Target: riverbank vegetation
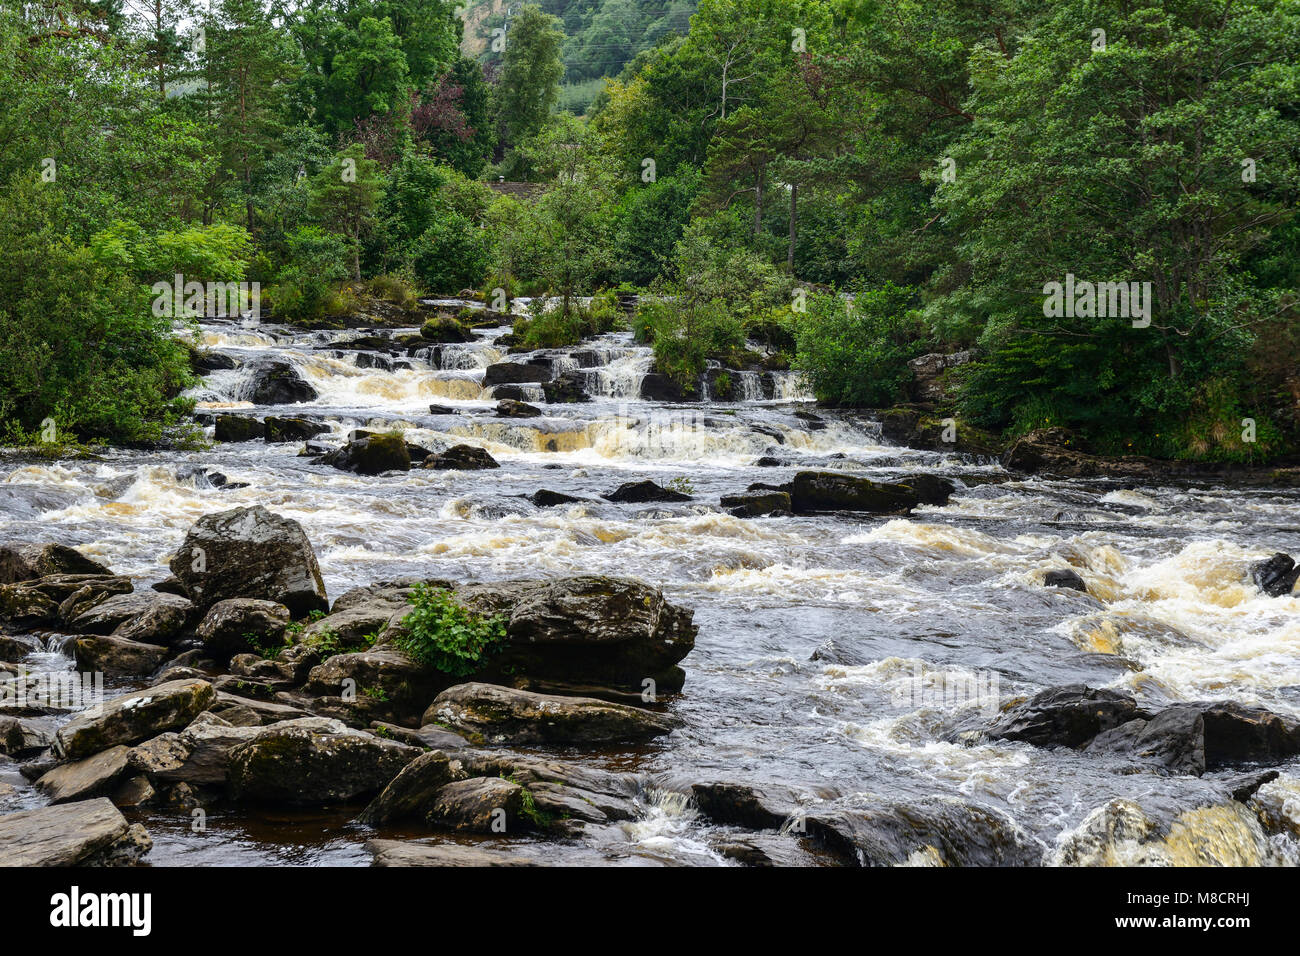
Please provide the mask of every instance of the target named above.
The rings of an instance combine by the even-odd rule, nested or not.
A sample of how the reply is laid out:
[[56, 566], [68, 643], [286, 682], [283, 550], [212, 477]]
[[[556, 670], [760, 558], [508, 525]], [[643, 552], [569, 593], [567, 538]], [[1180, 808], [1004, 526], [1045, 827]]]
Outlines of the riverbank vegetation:
[[[559, 305], [521, 318], [516, 333], [525, 346], [557, 347], [620, 324], [614, 290], [642, 294], [631, 328], [654, 347], [659, 369], [689, 389], [710, 361], [794, 363], [823, 401], [879, 408], [909, 400], [910, 360], [927, 353], [971, 353], [947, 378], [950, 412], [994, 433], [1067, 425], [1100, 452], [1261, 462], [1300, 448], [1300, 219], [1300, 11], [1285, 0], [998, 3], [828, 0], [704, 0], [695, 8], [652, 4], [634, 19], [555, 2], [523, 7], [502, 24], [473, 4], [465, 27], [445, 0], [314, 0], [273, 8], [259, 0], [214, 0], [209, 10], [172, 0], [144, 9], [122, 3], [51, 0], [0, 12], [0, 249], [0, 421], [10, 441], [35, 441], [45, 422], [84, 439], [144, 443], [170, 438], [185, 420], [188, 356], [148, 291], [157, 281], [257, 282], [276, 319], [312, 324], [354, 308], [361, 292], [416, 312], [420, 295], [553, 296]], [[1045, 307], [1049, 282], [1078, 291], [1062, 308]]]

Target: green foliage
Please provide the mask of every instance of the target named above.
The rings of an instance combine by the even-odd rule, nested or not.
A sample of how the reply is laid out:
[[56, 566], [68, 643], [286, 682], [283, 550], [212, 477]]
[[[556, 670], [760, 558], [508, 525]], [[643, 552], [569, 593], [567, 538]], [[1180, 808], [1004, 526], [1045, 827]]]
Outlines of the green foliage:
[[483, 656], [505, 640], [507, 620], [504, 616], [482, 616], [460, 605], [448, 591], [420, 585], [415, 588], [410, 601], [414, 608], [403, 620], [403, 632], [393, 640], [396, 646], [418, 663], [454, 676], [467, 676], [479, 669]]
[[266, 290], [266, 299], [277, 317], [293, 322], [308, 322], [329, 313], [337, 301], [335, 284], [349, 276], [348, 262], [351, 253], [344, 237], [311, 224], [295, 229], [286, 239], [287, 259], [274, 285]]
[[412, 244], [410, 255], [414, 272], [431, 292], [453, 294], [463, 289], [477, 287], [487, 275], [490, 264], [489, 236], [463, 216], [455, 212], [448, 211], [441, 216]]
[[927, 350], [924, 333], [912, 311], [915, 304], [913, 290], [887, 285], [855, 295], [851, 301], [836, 295], [810, 295], [806, 301], [806, 313], [796, 315], [796, 367], [807, 377], [818, 399], [835, 404], [885, 407], [904, 397], [905, 385], [911, 376], [907, 361]]

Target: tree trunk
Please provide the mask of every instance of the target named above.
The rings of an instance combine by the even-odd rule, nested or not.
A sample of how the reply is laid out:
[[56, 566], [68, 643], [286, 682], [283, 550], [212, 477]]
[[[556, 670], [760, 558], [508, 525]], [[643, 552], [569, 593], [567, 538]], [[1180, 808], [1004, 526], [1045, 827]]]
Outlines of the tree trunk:
[[797, 183], [792, 183], [790, 189], [790, 202], [788, 236], [787, 270], [793, 276], [797, 233], [797, 215], [798, 187]]

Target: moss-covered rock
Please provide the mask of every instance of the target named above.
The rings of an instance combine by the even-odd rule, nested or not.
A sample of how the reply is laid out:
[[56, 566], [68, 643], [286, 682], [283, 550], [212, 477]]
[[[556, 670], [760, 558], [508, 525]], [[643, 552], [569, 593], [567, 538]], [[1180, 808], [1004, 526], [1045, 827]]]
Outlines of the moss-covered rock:
[[410, 452], [402, 436], [395, 434], [375, 434], [352, 441], [322, 457], [322, 463], [343, 470], [364, 475], [376, 475], [390, 471], [408, 471], [411, 467]]

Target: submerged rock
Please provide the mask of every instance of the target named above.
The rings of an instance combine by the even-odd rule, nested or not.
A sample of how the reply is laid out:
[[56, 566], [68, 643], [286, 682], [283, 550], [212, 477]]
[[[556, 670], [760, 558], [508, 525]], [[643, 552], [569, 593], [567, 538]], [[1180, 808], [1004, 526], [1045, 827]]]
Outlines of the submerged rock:
[[1088, 593], [1087, 585], [1081, 576], [1076, 572], [1070, 569], [1056, 569], [1045, 572], [1043, 580], [1044, 586], [1070, 589], [1082, 592]]
[[171, 560], [170, 567], [198, 609], [204, 612], [220, 601], [236, 597], [264, 599], [284, 604], [296, 618], [314, 611], [329, 609], [321, 574], [310, 542], [297, 521], [276, 515], [258, 505], [205, 515], [187, 533], [183, 543]]
[[109, 866], [134, 864], [151, 848], [152, 842], [142, 825], [128, 823], [117, 808], [106, 798], [101, 798], [57, 805], [0, 816], [0, 860], [6, 866]]
[[469, 737], [493, 743], [530, 744], [582, 744], [638, 742], [671, 732], [679, 723], [675, 718], [647, 710], [591, 698], [569, 697], [542, 694], [483, 683], [466, 683], [449, 688], [438, 695], [425, 713], [423, 723], [447, 727]]
[[413, 843], [391, 840], [369, 840], [365, 847], [372, 855], [372, 865], [379, 867], [525, 867], [542, 865], [536, 857], [519, 852], [514, 848], [477, 847], [453, 843], [433, 844]]
[[422, 467], [430, 469], [445, 470], [475, 470], [492, 469], [500, 467], [494, 458], [484, 449], [464, 444], [457, 444], [440, 453], [428, 456]]
[[1219, 803], [1202, 793], [1172, 806], [1159, 804], [1144, 805], [1129, 799], [1115, 799], [1092, 811], [1077, 827], [1061, 836], [1048, 862], [1060, 866], [1257, 866], [1272, 862], [1272, 849], [1258, 819], [1247, 807], [1225, 795]]
[[691, 495], [663, 487], [650, 480], [627, 482], [608, 494], [602, 495], [606, 500], [617, 503], [680, 502], [693, 500]]
[[584, 502], [590, 500], [546, 489], [541, 489], [526, 497], [537, 507], [550, 507], [567, 504]]

